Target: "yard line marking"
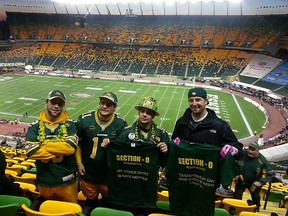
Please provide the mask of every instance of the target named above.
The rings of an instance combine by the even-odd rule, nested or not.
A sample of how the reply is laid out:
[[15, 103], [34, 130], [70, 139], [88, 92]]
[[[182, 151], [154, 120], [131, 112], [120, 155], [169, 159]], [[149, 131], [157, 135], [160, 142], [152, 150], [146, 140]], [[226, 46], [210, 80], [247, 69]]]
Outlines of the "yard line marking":
[[244, 122], [247, 128], [250, 135], [251, 136], [253, 136], [254, 135], [252, 130], [242, 110], [238, 102], [236, 97], [234, 96], [236, 95], [231, 94], [237, 107]]
[[[165, 111], [164, 116], [162, 113], [162, 116], [161, 121], [159, 126], [161, 127], [164, 120], [164, 118], [166, 115], [168, 111], [168, 109], [165, 109]], [[163, 98], [167, 91], [168, 90], [170, 90], [169, 86], [168, 88], [167, 86], [165, 90], [162, 94], [162, 96], [159, 101], [160, 102]], [[166, 103], [166, 107], [170, 107], [171, 101], [173, 100], [170, 100], [168, 106]]]
[[177, 120], [178, 120], [180, 111], [182, 111], [181, 106], [182, 108], [182, 102], [185, 101], [184, 98], [184, 96], [185, 98], [184, 93], [186, 93], [186, 89], [184, 88], [182, 92], [182, 97], [180, 98], [182, 98], [180, 103], [178, 107], [177, 116], [176, 116], [173, 128], [174, 128]]

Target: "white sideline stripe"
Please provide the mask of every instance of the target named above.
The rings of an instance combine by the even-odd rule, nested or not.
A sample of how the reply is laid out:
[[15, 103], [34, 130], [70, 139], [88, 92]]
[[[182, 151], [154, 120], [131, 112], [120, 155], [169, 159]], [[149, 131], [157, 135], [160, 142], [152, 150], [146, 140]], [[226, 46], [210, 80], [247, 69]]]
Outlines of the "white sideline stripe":
[[232, 96], [237, 107], [244, 122], [247, 128], [250, 135], [251, 136], [253, 136], [254, 135], [252, 130], [242, 110], [235, 96], [235, 95], [232, 94]]
[[[0, 114], [13, 116], [22, 117], [24, 116], [21, 114], [10, 113], [4, 112], [0, 112]], [[37, 116], [33, 116], [29, 115], [30, 118], [37, 118]]]

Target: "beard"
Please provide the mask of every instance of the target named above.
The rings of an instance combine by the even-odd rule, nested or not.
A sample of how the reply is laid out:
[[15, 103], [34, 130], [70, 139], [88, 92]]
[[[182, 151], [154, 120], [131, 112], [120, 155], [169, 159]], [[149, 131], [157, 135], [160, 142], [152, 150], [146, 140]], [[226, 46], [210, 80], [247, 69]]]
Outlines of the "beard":
[[55, 118], [60, 116], [61, 112], [62, 111], [58, 111], [57, 113], [50, 110], [47, 110], [48, 114], [52, 117]]

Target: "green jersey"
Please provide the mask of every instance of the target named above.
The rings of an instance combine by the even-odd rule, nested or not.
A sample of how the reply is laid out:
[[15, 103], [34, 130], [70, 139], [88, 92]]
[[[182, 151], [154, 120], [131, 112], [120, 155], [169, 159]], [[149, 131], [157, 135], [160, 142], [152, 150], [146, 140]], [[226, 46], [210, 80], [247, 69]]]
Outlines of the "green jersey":
[[[169, 147], [169, 142], [171, 141], [167, 133], [164, 129], [160, 128], [152, 121], [151, 125], [147, 133], [144, 133], [141, 129], [138, 120], [131, 125], [127, 126], [119, 135], [117, 139], [118, 142], [123, 143], [129, 142], [132, 141], [140, 141], [144, 142], [153, 143], [156, 145], [161, 142], [162, 142], [166, 143]], [[163, 153], [162, 154], [159, 150], [159, 156], [160, 160], [158, 165], [163, 167], [166, 166], [166, 158]]]
[[271, 181], [272, 171], [272, 170], [269, 163], [265, 157], [264, 157], [260, 152], [258, 157], [254, 158], [248, 156], [247, 152], [245, 152], [243, 156], [238, 162], [241, 172], [245, 184], [250, 187], [253, 183], [253, 182], [257, 181], [261, 182], [262, 185], [264, 185], [268, 182]]
[[48, 121], [45, 116], [45, 112], [40, 113], [39, 120], [38, 120], [30, 125], [26, 135], [26, 141], [27, 157], [29, 158], [36, 159], [37, 175], [36, 181], [40, 186], [47, 187], [52, 187], [68, 185], [76, 181], [76, 169], [75, 152], [77, 147], [78, 139], [76, 135], [76, 124], [73, 120], [69, 119], [67, 113], [63, 112], [61, 114], [58, 121], [53, 123]]
[[158, 166], [158, 150], [156, 144], [140, 141], [128, 141], [125, 143], [114, 143], [108, 146], [109, 181], [109, 187], [108, 194], [109, 202], [127, 207], [150, 208], [155, 208], [156, 204], [158, 173], [157, 164]]
[[81, 176], [86, 182], [97, 184], [107, 184], [108, 173], [107, 162], [107, 152], [106, 148], [102, 148], [101, 145], [103, 139], [108, 138], [110, 139], [110, 143], [114, 140], [127, 124], [125, 120], [114, 113], [112, 117], [108, 122], [103, 122], [98, 118], [97, 111], [93, 111], [82, 115], [78, 119], [77, 126], [79, 141], [79, 145], [81, 149], [81, 156], [82, 162], [85, 168], [85, 175]]

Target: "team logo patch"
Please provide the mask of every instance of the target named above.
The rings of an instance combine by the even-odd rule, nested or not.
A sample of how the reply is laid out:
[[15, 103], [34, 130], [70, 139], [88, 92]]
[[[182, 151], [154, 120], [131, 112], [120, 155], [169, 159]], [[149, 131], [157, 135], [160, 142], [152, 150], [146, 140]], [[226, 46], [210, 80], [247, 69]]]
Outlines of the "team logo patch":
[[96, 130], [95, 129], [95, 127], [96, 126], [93, 125], [89, 126], [89, 130], [92, 131]]
[[77, 92], [79, 93], [73, 93], [69, 94], [73, 97], [80, 98], [89, 98], [94, 96], [94, 94], [87, 93], [83, 93]]
[[211, 129], [210, 132], [216, 134], [217, 133], [215, 129]]
[[160, 142], [160, 137], [156, 136], [154, 139], [154, 141], [158, 142], [156, 143]]
[[[130, 141], [131, 140], [134, 140], [135, 138], [135, 134], [133, 133], [129, 133], [128, 137]], [[131, 143], [131, 145], [132, 145], [132, 144]]]

